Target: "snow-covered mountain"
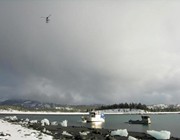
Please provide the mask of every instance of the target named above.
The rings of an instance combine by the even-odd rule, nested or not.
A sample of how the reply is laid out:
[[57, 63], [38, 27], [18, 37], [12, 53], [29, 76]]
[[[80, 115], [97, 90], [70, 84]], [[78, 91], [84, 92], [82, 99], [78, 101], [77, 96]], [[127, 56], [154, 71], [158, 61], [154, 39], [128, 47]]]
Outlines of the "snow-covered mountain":
[[42, 109], [45, 110], [50, 110], [65, 111], [71, 111], [75, 109], [73, 106], [65, 105], [58, 104], [52, 103], [45, 103], [37, 101], [29, 100], [23, 100], [13, 99], [10, 99], [6, 100], [0, 100], [0, 106], [13, 106], [24, 107], [24, 108], [32, 110], [32, 109], [39, 110], [39, 109], [42, 110]]
[[[50, 109], [61, 110], [65, 110], [69, 111], [74, 109], [72, 108], [77, 108], [77, 106], [62, 105], [53, 103], [44, 103], [37, 101], [28, 100], [10, 99], [4, 99], [0, 98], [0, 105], [15, 106], [20, 106], [31, 109], [31, 108], [34, 109]], [[154, 105], [147, 105], [147, 108], [150, 109], [154, 110], [159, 109], [161, 110], [169, 108], [178, 109], [180, 109], [180, 104], [171, 105], [163, 104], [156, 104]], [[115, 112], [113, 111], [118, 112], [129, 112], [129, 109], [124, 109], [118, 108], [120, 109], [112, 109], [111, 111], [109, 110], [104, 110], [106, 113], [106, 111], [108, 112], [112, 112], [110, 111]], [[101, 106], [102, 105], [89, 105], [90, 106], [88, 107], [88, 105], [82, 105], [84, 107], [79, 106], [78, 108], [89, 108], [93, 109], [91, 108], [97, 108]], [[142, 110], [136, 110], [138, 109], [134, 110], [132, 108], [131, 113], [132, 111], [137, 112], [142, 112]]]
[[9, 99], [5, 100], [1, 100], [0, 102], [0, 105], [4, 105], [15, 106], [20, 106], [28, 108], [51, 108], [55, 106], [55, 104], [49, 103], [42, 103], [37, 101], [27, 100], [20, 100]]

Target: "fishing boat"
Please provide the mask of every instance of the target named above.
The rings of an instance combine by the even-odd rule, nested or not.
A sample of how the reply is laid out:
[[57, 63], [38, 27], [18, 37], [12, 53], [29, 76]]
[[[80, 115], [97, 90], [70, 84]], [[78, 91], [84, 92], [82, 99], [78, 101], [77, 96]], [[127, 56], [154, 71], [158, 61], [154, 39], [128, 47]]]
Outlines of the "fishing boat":
[[93, 111], [89, 112], [89, 115], [87, 116], [82, 116], [82, 121], [85, 122], [105, 122], [105, 117], [103, 113], [99, 111]]
[[132, 124], [142, 124], [146, 125], [151, 124], [151, 121], [149, 116], [141, 116], [142, 120], [129, 120], [129, 123]]

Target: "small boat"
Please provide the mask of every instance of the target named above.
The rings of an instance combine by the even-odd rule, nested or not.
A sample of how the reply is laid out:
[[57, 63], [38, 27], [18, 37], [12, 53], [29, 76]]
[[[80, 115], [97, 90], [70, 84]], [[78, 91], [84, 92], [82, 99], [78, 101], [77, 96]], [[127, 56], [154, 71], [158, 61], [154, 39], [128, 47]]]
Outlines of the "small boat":
[[81, 117], [83, 122], [105, 122], [105, 118], [104, 114], [99, 111], [93, 111], [89, 112], [89, 115], [87, 116], [83, 116]]
[[129, 123], [132, 124], [142, 124], [146, 125], [151, 124], [151, 121], [149, 116], [141, 116], [142, 120], [129, 120]]

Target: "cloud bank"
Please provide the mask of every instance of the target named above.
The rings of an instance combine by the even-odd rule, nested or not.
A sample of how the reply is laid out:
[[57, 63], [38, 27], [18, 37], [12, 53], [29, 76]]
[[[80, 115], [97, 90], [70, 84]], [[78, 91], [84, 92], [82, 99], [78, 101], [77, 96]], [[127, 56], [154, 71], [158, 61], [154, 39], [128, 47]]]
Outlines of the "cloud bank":
[[[60, 103], [63, 104], [88, 104], [101, 103], [106, 104], [124, 102], [140, 102], [148, 104], [161, 103], [179, 103], [178, 99], [180, 90], [178, 83], [180, 83], [180, 50], [179, 46], [180, 26], [180, 20], [179, 11], [180, 2], [176, 1], [121, 1], [79, 1], [57, 1], [23, 1], [19, 0], [14, 2], [6, 1], [0, 1], [0, 20], [1, 18], [0, 30], [0, 98], [18, 98]], [[49, 24], [45, 22], [42, 16], [47, 16], [52, 13]]]

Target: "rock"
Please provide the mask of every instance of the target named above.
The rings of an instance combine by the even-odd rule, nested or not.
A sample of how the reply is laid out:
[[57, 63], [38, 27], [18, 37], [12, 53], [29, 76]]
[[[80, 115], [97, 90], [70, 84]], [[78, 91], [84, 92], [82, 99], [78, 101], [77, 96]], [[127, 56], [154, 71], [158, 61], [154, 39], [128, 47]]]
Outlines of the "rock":
[[115, 135], [123, 136], [127, 137], [128, 135], [127, 129], [116, 129], [118, 130], [111, 131], [111, 136], [117, 136]]
[[41, 120], [41, 126], [50, 125], [50, 123], [48, 119], [45, 119]]
[[56, 121], [52, 122], [51, 121], [51, 125], [57, 126], [58, 124], [58, 122]]
[[67, 122], [69, 121], [65, 120], [61, 122], [61, 126], [66, 127], [67, 127]]
[[18, 121], [18, 120], [17, 116], [7, 116], [6, 115], [5, 120], [14, 122], [17, 121]]

